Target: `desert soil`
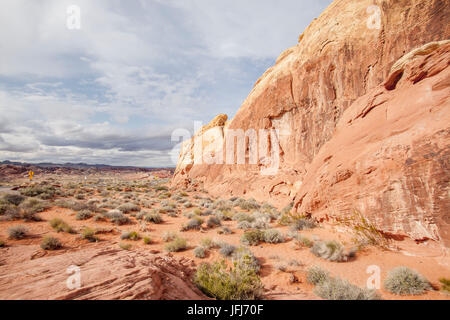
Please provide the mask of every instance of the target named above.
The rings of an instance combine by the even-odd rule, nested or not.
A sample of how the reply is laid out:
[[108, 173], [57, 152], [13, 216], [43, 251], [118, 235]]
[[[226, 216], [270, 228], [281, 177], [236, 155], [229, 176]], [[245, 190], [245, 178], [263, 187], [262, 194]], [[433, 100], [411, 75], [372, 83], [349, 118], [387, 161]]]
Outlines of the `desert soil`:
[[[70, 195], [49, 200], [50, 208], [38, 214], [42, 221], [0, 220], [0, 239], [7, 243], [0, 250], [0, 299], [46, 299], [50, 298], [71, 299], [135, 298], [174, 299], [207, 298], [191, 282], [192, 274], [201, 263], [210, 263], [222, 259], [217, 249], [210, 249], [204, 259], [194, 257], [193, 250], [205, 237], [239, 246], [243, 230], [237, 229], [237, 221], [223, 221], [222, 225], [230, 228], [234, 233], [226, 235], [217, 233], [220, 228], [208, 228], [203, 225], [201, 229], [182, 232], [181, 228], [189, 219], [182, 214], [196, 209], [202, 199], [198, 197], [209, 197], [205, 190], [192, 188], [185, 190], [170, 190], [172, 195], [187, 192], [185, 198], [193, 204], [193, 208], [185, 208], [182, 203], [176, 203], [177, 216], [162, 215], [164, 221], [160, 224], [142, 223], [130, 214], [131, 224], [118, 226], [108, 221], [77, 220], [75, 210], [57, 206], [57, 199], [76, 200]], [[346, 262], [331, 262], [315, 256], [308, 248], [299, 248], [289, 237], [284, 243], [274, 244], [263, 244], [249, 247], [261, 264], [260, 277], [265, 288], [265, 299], [320, 299], [313, 292], [313, 286], [307, 283], [306, 276], [308, 267], [316, 265], [328, 270], [332, 276], [341, 277], [358, 286], [365, 287], [370, 274], [366, 273], [369, 266], [378, 266], [381, 271], [381, 284], [392, 267], [407, 266], [423, 274], [436, 289], [419, 296], [399, 296], [388, 293], [382, 287], [378, 291], [384, 299], [450, 299], [440, 290], [439, 278], [450, 278], [449, 258], [442, 255], [439, 245], [431, 241], [416, 243], [407, 239], [392, 240], [388, 250], [373, 246], [367, 246], [357, 252], [356, 257]], [[172, 266], [180, 263], [186, 270], [176, 277], [177, 272], [167, 273], [161, 277], [175, 277], [173, 281], [163, 283], [168, 287], [158, 293], [153, 289], [151, 296], [144, 294], [145, 290], [134, 292], [122, 284], [102, 291], [98, 284], [102, 282], [102, 273], [98, 271], [83, 281], [83, 288], [96, 284], [95, 294], [86, 290], [74, 295], [62, 283], [67, 278], [66, 269], [76, 255], [86, 253], [90, 260], [96, 257], [95, 250], [108, 253], [108, 260], [98, 260], [97, 264], [113, 264], [122, 259], [152, 261], [157, 257], [173, 259]], [[152, 186], [170, 183], [166, 178], [157, 180], [148, 174], [123, 173], [107, 176], [103, 175], [91, 176], [85, 182], [83, 176], [53, 176], [37, 177], [33, 183], [37, 184], [45, 180], [64, 190], [69, 183], [76, 183], [75, 192], [87, 191], [80, 203], [94, 199], [105, 203], [116, 198], [114, 205], [104, 210], [114, 209], [115, 205], [129, 201], [140, 203], [141, 210], [160, 209], [162, 200], [157, 196], [162, 193], [154, 191]], [[310, 239], [337, 240], [347, 248], [352, 247], [352, 235], [345, 227], [334, 224], [320, 223], [317, 228], [301, 231], [302, 235]], [[187, 250], [173, 253], [165, 253], [163, 235], [167, 231], [176, 232], [189, 241]], [[33, 277], [40, 277], [32, 272], [40, 270], [47, 260], [60, 264], [56, 269], [49, 266], [50, 273], [43, 284], [49, 288], [33, 289]], [[61, 218], [78, 232], [73, 234], [54, 231], [48, 223], [52, 218]], [[40, 249], [40, 244], [44, 236], [57, 237], [63, 245], [61, 249], [52, 251]], [[3, 183], [0, 193], [17, 193], [14, 187], [30, 185], [25, 177]], [[8, 229], [17, 225], [25, 225], [29, 234], [24, 240], [8, 239]], [[149, 236], [152, 241], [149, 245], [141, 241], [121, 240], [121, 234], [127, 231], [136, 231], [142, 236]], [[81, 238], [79, 232], [87, 227], [97, 231], [98, 242], [93, 243]], [[174, 283], [185, 283], [179, 294], [167, 295], [161, 294], [177, 287]], [[275, 220], [269, 225], [285, 234], [289, 234], [289, 227], [279, 225]], [[140, 266], [133, 265], [137, 273], [147, 265], [143, 262]], [[132, 246], [128, 251], [120, 248], [125, 242]], [[126, 273], [116, 266], [117, 274], [126, 277]], [[108, 195], [104, 197], [98, 192], [109, 188]], [[150, 186], [147, 190], [135, 186]], [[287, 269], [279, 270], [279, 265], [284, 265]], [[151, 203], [147, 208], [143, 201]], [[60, 292], [52, 292], [56, 287]], [[164, 199], [174, 203], [171, 199]]]

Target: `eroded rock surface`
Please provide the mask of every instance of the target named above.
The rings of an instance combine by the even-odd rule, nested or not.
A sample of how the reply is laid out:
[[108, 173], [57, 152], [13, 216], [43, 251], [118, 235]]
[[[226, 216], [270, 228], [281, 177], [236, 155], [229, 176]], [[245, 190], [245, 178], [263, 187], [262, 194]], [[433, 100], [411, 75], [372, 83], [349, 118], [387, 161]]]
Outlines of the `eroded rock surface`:
[[[0, 266], [0, 299], [89, 299], [114, 300], [123, 299], [156, 300], [161, 299], [178, 300], [207, 299], [191, 282], [193, 271], [192, 261], [183, 258], [179, 259], [166, 255], [155, 255], [146, 250], [134, 251], [128, 251], [103, 245], [91, 248], [52, 256], [37, 256], [34, 251], [43, 253], [37, 246], [3, 248]], [[68, 267], [75, 266], [80, 267], [81, 285], [79, 289], [68, 289], [67, 280], [74, 275], [73, 269], [68, 274]]]

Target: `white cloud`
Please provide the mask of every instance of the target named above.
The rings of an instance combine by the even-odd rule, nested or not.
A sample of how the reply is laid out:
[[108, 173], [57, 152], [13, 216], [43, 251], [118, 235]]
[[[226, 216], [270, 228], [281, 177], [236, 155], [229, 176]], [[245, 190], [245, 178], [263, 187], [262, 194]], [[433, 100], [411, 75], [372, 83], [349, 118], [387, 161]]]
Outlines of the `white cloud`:
[[[281, 3], [274, 0], [259, 1], [253, 0], [142, 0], [138, 1], [80, 0], [3, 0], [0, 15], [0, 117], [0, 159], [19, 159], [55, 161], [84, 159], [88, 161], [121, 164], [141, 164], [140, 157], [154, 159], [155, 163], [169, 163], [168, 151], [170, 130], [182, 126], [192, 126], [194, 120], [208, 121], [218, 113], [234, 114], [256, 80], [284, 49], [295, 44], [298, 36], [312, 19], [320, 13], [331, 0], [310, 1], [286, 0]], [[66, 7], [77, 4], [81, 9], [81, 30], [67, 30], [66, 25]]]

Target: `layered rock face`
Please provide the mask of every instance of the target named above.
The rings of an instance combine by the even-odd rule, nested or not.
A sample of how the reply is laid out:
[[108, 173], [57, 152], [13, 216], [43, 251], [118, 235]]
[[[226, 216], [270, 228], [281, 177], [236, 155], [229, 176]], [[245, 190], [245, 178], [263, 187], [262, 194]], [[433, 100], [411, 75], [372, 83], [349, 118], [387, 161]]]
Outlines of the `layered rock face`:
[[27, 248], [17, 247], [8, 248], [0, 260], [0, 299], [37, 299], [64, 300], [71, 299], [91, 300], [95, 299], [106, 300], [132, 299], [147, 300], [194, 300], [207, 299], [191, 281], [193, 274], [192, 261], [183, 258], [178, 259], [165, 255], [154, 255], [147, 251], [128, 251], [100, 245], [98, 247], [52, 256], [46, 256], [30, 260], [31, 246]]
[[[294, 201], [294, 211], [303, 214], [310, 214], [319, 219], [340, 219], [358, 210], [384, 232], [408, 236], [416, 240], [433, 239], [448, 247], [450, 243], [449, 156], [450, 105], [449, 44], [445, 40], [450, 38], [450, 1], [417, 1], [413, 0], [377, 1], [365, 0], [356, 1], [337, 0], [301, 34], [298, 45], [285, 51], [276, 62], [257, 82], [254, 88], [233, 119], [214, 128], [215, 132], [206, 136], [207, 148], [202, 149], [201, 154], [216, 157], [223, 149], [223, 159], [227, 158], [227, 144], [232, 136], [229, 132], [241, 129], [245, 131], [265, 129], [276, 134], [268, 134], [270, 162], [276, 162], [278, 170], [271, 174], [262, 174], [268, 158], [258, 149], [256, 164], [251, 164], [253, 148], [249, 144], [245, 146], [245, 164], [209, 163], [188, 162], [185, 151], [179, 164], [173, 181], [174, 185], [186, 184], [195, 180], [203, 182], [206, 189], [216, 195], [250, 196], [281, 205]], [[184, 150], [195, 150], [197, 144], [194, 139], [186, 143]], [[267, 137], [259, 136], [259, 143]]]

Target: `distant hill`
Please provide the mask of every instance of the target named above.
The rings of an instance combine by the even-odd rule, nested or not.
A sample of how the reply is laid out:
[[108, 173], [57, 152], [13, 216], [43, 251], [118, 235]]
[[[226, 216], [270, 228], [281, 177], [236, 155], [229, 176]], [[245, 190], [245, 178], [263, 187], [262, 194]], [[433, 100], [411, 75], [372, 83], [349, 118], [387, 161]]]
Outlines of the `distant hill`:
[[161, 170], [165, 169], [169, 170], [173, 170], [175, 168], [167, 167], [146, 167], [124, 166], [114, 166], [103, 164], [96, 164], [76, 163], [72, 163], [68, 162], [68, 163], [59, 164], [48, 162], [35, 163], [17, 162], [6, 160], [0, 162], [0, 165], [4, 165], [27, 166], [31, 166], [45, 168], [62, 168], [85, 169], [93, 168], [106, 169], [145, 169], [150, 171], [155, 170]]

